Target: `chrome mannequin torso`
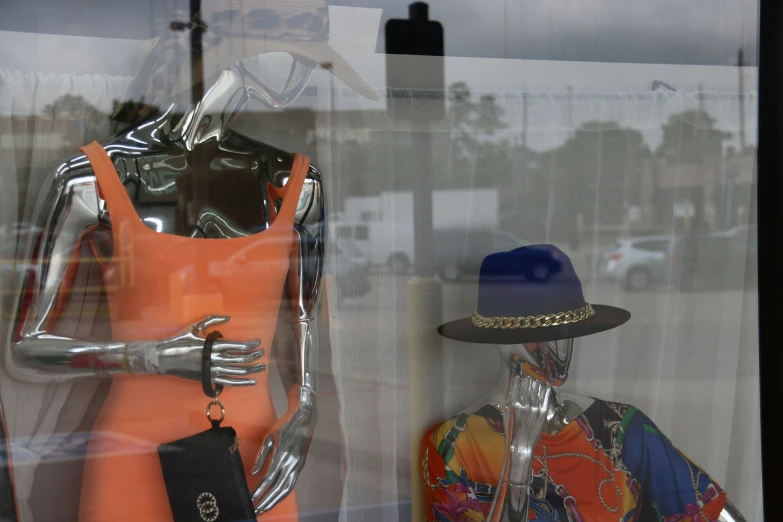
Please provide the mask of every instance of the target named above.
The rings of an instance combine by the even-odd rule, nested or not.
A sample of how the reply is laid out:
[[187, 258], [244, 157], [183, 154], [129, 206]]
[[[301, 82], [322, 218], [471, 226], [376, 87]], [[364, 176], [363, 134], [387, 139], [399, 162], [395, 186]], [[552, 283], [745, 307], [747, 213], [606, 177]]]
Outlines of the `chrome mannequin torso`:
[[[182, 107], [172, 104], [157, 115], [123, 134], [105, 148], [127, 189], [145, 204], [135, 209], [145, 224], [158, 232], [183, 236], [225, 239], [245, 236], [268, 229], [273, 219], [269, 210], [279, 203], [269, 189], [285, 185], [294, 156], [231, 131], [230, 124], [250, 98], [277, 107], [278, 94], [264, 91], [263, 85], [249, 77], [246, 65], [239, 63], [224, 71], [196, 106]], [[41, 193], [31, 223], [43, 231], [26, 250], [35, 265], [18, 308], [5, 365], [14, 377], [31, 382], [61, 382], [130, 371], [139, 374], [171, 375], [196, 381], [200, 380], [200, 360], [206, 328], [227, 322], [231, 318], [211, 315], [192, 325], [183, 325], [183, 333], [168, 339], [150, 339], [142, 342], [98, 341], [57, 336], [51, 330], [57, 319], [58, 300], [70, 290], [67, 274], [72, 251], [88, 237], [102, 256], [112, 256], [111, 217], [97, 190], [96, 179], [84, 155], [63, 163], [49, 178]], [[318, 351], [317, 313], [323, 263], [325, 219], [322, 179], [318, 170], [311, 165], [300, 197], [296, 217], [287, 293], [292, 303], [297, 340], [296, 347], [279, 346], [277, 358], [296, 360], [296, 375], [282, 377], [289, 389], [289, 410], [269, 432], [253, 473], [264, 472], [264, 479], [252, 495], [258, 514], [268, 511], [291, 491], [304, 463], [317, 418], [316, 400]], [[200, 170], [252, 173], [259, 181], [264, 200], [248, 207], [262, 210], [253, 216], [233, 206], [232, 198], [210, 202], [206, 194], [195, 193], [187, 216], [173, 216], [174, 180], [183, 173]], [[220, 339], [214, 343], [212, 381], [227, 386], [254, 386], [253, 374], [267, 369], [261, 364], [253, 364], [262, 353], [257, 339]], [[89, 353], [88, 361], [81, 364], [75, 355]]]
[[[500, 358], [508, 365], [509, 373], [503, 372], [503, 377], [493, 391], [466, 411], [471, 413], [488, 404], [504, 412], [506, 447], [503, 468], [497, 487], [495, 496], [487, 522], [528, 522], [529, 490], [532, 480], [533, 450], [543, 431], [555, 435], [580, 415], [595, 401], [591, 398], [564, 392], [558, 388], [567, 380], [573, 349], [574, 339], [543, 343], [531, 343], [516, 345], [496, 345]], [[722, 522], [746, 522], [738, 511], [728, 500], [718, 520]]]

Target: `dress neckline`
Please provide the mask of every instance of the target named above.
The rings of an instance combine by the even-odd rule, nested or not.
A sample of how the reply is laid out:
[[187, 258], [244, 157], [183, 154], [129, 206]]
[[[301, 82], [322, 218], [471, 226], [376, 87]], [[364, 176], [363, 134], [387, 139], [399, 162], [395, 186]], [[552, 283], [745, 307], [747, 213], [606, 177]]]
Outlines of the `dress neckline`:
[[[263, 235], [276, 229], [281, 217], [289, 214], [294, 218], [310, 164], [309, 157], [294, 153], [294, 158], [287, 181], [281, 188], [285, 192], [275, 218], [265, 230], [244, 236], [232, 238], [203, 238], [186, 236], [153, 230], [147, 226], [139, 215], [124, 185], [117, 174], [112, 161], [105, 148], [98, 143], [94, 142], [80, 149], [87, 157], [91, 164], [97, 180], [98, 188], [105, 193], [100, 196], [107, 202], [109, 215], [113, 223], [116, 217], [118, 223], [125, 219], [137, 231], [178, 242], [191, 241], [231, 241], [235, 244], [248, 243], [261, 239]], [[112, 216], [112, 203], [115, 207], [114, 211], [119, 215]], [[296, 206], [288, 212], [290, 204]], [[291, 203], [290, 199], [296, 200]]]

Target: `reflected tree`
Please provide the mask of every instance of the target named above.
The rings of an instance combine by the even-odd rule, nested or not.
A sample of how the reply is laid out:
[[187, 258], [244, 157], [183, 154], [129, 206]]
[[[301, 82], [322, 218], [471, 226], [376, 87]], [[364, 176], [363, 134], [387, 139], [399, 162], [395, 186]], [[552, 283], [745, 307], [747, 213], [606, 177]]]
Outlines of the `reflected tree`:
[[448, 91], [448, 100], [452, 126], [450, 133], [452, 146], [449, 169], [436, 173], [435, 188], [475, 188], [496, 186], [507, 177], [512, 165], [512, 148], [507, 139], [498, 136], [499, 131], [508, 128], [503, 119], [503, 110], [491, 94], [485, 94], [474, 100], [468, 85], [462, 81], [451, 85]]
[[[716, 128], [717, 120], [704, 110], [690, 110], [671, 115], [662, 128], [662, 141], [655, 152], [655, 189], [652, 202], [656, 212], [656, 221], [660, 224], [674, 223], [694, 232], [704, 231], [711, 227], [721, 199], [720, 190], [724, 185], [721, 175], [725, 143], [732, 134]], [[694, 211], [686, 217], [677, 218], [673, 209], [687, 201]]]
[[731, 133], [716, 129], [717, 120], [704, 110], [693, 110], [671, 115], [667, 123], [662, 126], [663, 139], [656, 151], [657, 157], [670, 163], [701, 163], [707, 158], [722, 157], [725, 141], [731, 137]]
[[553, 193], [547, 203], [554, 208], [550, 225], [554, 232], [561, 230], [570, 237], [579, 233], [576, 229], [580, 214], [585, 225], [606, 228], [619, 228], [624, 224], [630, 207], [638, 205], [641, 164], [642, 159], [651, 155], [639, 131], [623, 127], [614, 122], [586, 122], [580, 126], [562, 146], [545, 154], [539, 178], [544, 179], [549, 175], [553, 188]]
[[52, 103], [47, 105], [42, 109], [41, 114], [52, 118], [60, 122], [65, 122], [71, 126], [70, 131], [63, 133], [63, 143], [66, 148], [74, 150], [81, 146], [94, 140], [99, 140], [104, 138], [108, 135], [110, 122], [108, 114], [95, 106], [83, 97], [67, 94], [58, 98]]

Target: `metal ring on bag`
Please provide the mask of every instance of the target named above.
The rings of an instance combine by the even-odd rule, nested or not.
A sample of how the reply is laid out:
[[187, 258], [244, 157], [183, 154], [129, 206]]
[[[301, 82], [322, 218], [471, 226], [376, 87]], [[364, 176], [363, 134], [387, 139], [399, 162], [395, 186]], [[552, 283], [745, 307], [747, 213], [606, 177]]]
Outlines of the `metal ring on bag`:
[[213, 331], [206, 336], [202, 353], [201, 376], [202, 389], [207, 396], [216, 400], [217, 397], [223, 389], [223, 385], [219, 384], [212, 385], [211, 374], [211, 357], [213, 344], [215, 340], [222, 338], [222, 334], [218, 331]]
[[226, 410], [222, 403], [215, 398], [207, 405], [206, 410], [206, 415], [208, 419], [211, 423], [213, 421], [211, 415], [211, 410], [213, 406], [220, 406], [221, 415], [220, 419], [216, 422], [221, 423], [225, 418]]

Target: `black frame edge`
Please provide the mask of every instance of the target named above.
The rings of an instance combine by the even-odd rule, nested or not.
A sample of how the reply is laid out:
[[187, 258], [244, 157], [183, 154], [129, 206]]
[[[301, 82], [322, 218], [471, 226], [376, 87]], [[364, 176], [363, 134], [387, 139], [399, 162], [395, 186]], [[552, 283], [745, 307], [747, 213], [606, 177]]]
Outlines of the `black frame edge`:
[[757, 159], [758, 228], [759, 314], [759, 358], [762, 470], [765, 519], [771, 521], [777, 518], [777, 510], [772, 505], [778, 493], [779, 474], [783, 461], [783, 439], [780, 435], [778, 417], [783, 411], [783, 360], [781, 346], [783, 339], [783, 316], [781, 302], [783, 294], [783, 190], [783, 94], [783, 7], [780, 0], [760, 0], [759, 19], [759, 133]]

